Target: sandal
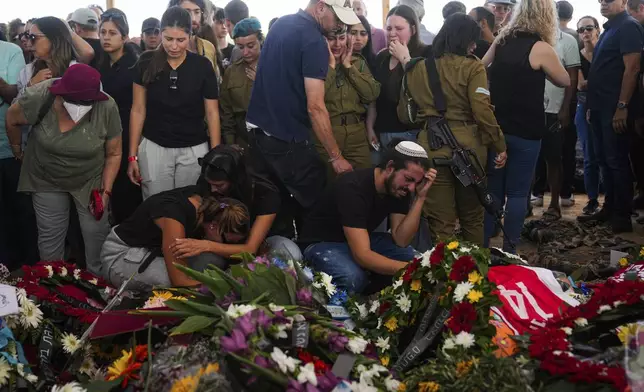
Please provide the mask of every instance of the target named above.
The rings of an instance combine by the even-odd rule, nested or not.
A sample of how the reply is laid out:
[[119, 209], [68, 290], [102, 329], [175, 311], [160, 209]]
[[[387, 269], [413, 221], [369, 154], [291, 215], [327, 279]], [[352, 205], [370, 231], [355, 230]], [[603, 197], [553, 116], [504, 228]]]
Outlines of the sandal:
[[543, 212], [542, 219], [543, 221], [548, 222], [552, 222], [560, 220], [562, 216], [560, 211], [554, 208], [548, 208], [547, 210]]

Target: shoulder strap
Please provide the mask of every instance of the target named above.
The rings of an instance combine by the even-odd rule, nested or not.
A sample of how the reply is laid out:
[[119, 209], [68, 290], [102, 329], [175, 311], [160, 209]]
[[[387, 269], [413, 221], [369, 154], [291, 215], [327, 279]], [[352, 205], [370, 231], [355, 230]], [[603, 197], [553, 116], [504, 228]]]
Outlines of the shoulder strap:
[[44, 118], [52, 107], [56, 97], [53, 93], [48, 93], [47, 97], [43, 105], [40, 109], [38, 113], [37, 121], [33, 124], [32, 123], [32, 128], [39, 124]]
[[445, 96], [441, 85], [440, 80], [432, 50], [427, 51], [427, 56], [425, 60], [426, 69], [428, 77], [430, 89], [434, 98], [434, 103], [436, 108], [442, 117], [446, 113], [447, 109]]

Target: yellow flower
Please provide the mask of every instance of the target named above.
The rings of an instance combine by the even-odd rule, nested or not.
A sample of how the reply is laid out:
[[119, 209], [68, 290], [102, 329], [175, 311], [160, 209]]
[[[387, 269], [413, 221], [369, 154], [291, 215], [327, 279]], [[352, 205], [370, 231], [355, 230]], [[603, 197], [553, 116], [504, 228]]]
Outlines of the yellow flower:
[[420, 280], [413, 280], [411, 283], [411, 290], [414, 291], [420, 292], [422, 288], [422, 284]]
[[171, 392], [192, 392], [196, 391], [199, 384], [201, 378], [205, 375], [219, 372], [219, 363], [210, 363], [206, 367], [202, 368], [196, 373], [194, 375], [185, 377], [177, 381], [172, 385]]
[[388, 356], [384, 356], [380, 358], [380, 363], [381, 361], [382, 366], [388, 367], [390, 361], [390, 357]]
[[644, 257], [644, 247], [642, 247], [640, 251], [639, 256]]
[[472, 361], [462, 361], [458, 363], [457, 362], [456, 370], [456, 374], [457, 378], [460, 378], [467, 374], [470, 370], [473, 363]]
[[447, 247], [450, 250], [454, 250], [459, 247], [459, 242], [455, 241], [451, 242], [450, 242]]
[[419, 392], [435, 392], [439, 391], [440, 387], [438, 383], [431, 381], [427, 382], [422, 382], [418, 384], [419, 390]]
[[391, 332], [395, 331], [398, 327], [398, 321], [396, 317], [394, 316], [387, 320], [387, 322], [383, 325]]
[[620, 340], [623, 344], [626, 344], [628, 339], [630, 336], [634, 336], [637, 334], [638, 326], [636, 323], [631, 323], [633, 324], [628, 324], [617, 328], [617, 335]]
[[470, 290], [467, 296], [468, 300], [472, 303], [475, 303], [479, 301], [484, 296], [482, 292], [478, 290]]
[[481, 284], [481, 283], [483, 279], [482, 275], [479, 274], [478, 271], [473, 271], [469, 273], [468, 278], [469, 283], [476, 285]]
[[128, 368], [132, 357], [132, 351], [128, 351], [122, 350], [122, 356], [118, 359], [108, 368], [107, 375], [107, 381], [111, 381], [116, 379], [120, 377]]
[[407, 389], [406, 384], [401, 382], [399, 385], [399, 386], [397, 391], [400, 392], [405, 392]]
[[629, 263], [627, 259], [625, 258], [621, 258], [619, 261], [619, 263], [620, 267], [624, 268], [624, 267], [628, 266]]

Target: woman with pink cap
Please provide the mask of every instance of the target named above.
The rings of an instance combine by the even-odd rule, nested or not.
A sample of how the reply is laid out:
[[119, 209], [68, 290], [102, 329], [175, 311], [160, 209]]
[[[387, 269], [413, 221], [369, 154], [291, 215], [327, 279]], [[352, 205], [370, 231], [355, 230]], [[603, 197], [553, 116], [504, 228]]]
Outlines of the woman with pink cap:
[[[106, 210], [114, 181], [119, 168], [121, 157], [121, 124], [117, 105], [114, 100], [101, 90], [100, 74], [95, 69], [83, 64], [76, 64], [69, 67], [62, 78], [45, 81], [28, 89], [9, 109], [6, 116], [7, 133], [14, 157], [22, 162], [18, 191], [31, 193], [39, 232], [38, 244], [41, 260], [64, 260], [65, 239], [68, 226], [70, 204], [72, 200], [77, 211], [85, 246], [87, 269], [96, 274], [101, 274], [100, 250], [109, 230]], [[23, 153], [21, 126], [32, 125], [26, 150]]]

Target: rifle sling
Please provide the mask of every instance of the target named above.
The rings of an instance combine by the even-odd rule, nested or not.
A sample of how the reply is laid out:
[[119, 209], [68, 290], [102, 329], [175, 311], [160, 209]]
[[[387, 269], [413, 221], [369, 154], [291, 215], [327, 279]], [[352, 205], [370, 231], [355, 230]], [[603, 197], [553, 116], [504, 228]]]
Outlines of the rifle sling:
[[434, 100], [434, 104], [441, 117], [443, 117], [447, 110], [446, 101], [444, 93], [441, 86], [440, 79], [435, 60], [433, 53], [433, 50], [427, 50], [427, 56], [425, 62], [426, 69], [429, 82], [429, 86], [433, 96]]

